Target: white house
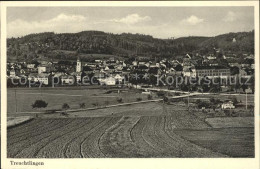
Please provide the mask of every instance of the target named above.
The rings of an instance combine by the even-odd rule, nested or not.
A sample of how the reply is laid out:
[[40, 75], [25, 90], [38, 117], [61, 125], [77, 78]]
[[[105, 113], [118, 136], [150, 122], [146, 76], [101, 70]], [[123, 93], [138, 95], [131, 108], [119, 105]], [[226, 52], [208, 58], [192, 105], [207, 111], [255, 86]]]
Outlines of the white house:
[[19, 74], [17, 74], [18, 72], [14, 69], [13, 68], [10, 72], [10, 77], [15, 77]]
[[29, 69], [33, 69], [35, 66], [35, 64], [27, 64], [27, 68]]
[[223, 103], [221, 106], [222, 109], [233, 109], [236, 107], [234, 106], [232, 101], [228, 101], [230, 102]]
[[38, 68], [38, 74], [44, 73], [48, 73], [52, 70], [51, 69], [49, 65], [39, 65]]
[[36, 74], [32, 73], [28, 76], [28, 80], [36, 82], [40, 82], [42, 84], [47, 85], [51, 82], [51, 78], [50, 73], [46, 73]]
[[61, 83], [64, 84], [74, 84], [75, 80], [75, 77], [71, 75], [65, 75], [61, 76]]
[[104, 84], [110, 86], [111, 85], [115, 85], [116, 83], [116, 79], [112, 77], [109, 77], [103, 80]]
[[122, 82], [124, 78], [124, 77], [118, 74], [117, 73], [114, 77], [116, 81]]

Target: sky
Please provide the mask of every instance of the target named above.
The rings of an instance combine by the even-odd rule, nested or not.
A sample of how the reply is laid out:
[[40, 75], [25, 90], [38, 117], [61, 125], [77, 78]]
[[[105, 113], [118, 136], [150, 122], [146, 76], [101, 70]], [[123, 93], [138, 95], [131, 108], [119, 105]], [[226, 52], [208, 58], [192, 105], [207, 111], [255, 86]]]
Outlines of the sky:
[[138, 33], [150, 35], [156, 38], [168, 38], [173, 37], [175, 38], [187, 36], [214, 36], [226, 33], [233, 32], [252, 31], [254, 28], [254, 7], [8, 7], [7, 12], [7, 37], [20, 37], [28, 34], [44, 32], [67, 33], [73, 33], [90, 30], [95, 30], [113, 33]]

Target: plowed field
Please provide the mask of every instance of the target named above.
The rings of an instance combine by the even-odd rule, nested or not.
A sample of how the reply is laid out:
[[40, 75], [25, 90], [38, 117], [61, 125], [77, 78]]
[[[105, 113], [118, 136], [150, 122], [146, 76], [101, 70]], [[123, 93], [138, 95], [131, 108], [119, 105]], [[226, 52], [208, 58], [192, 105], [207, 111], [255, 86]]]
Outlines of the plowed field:
[[254, 157], [254, 128], [250, 127], [244, 128], [222, 128], [214, 129], [207, 123], [197, 118], [185, 110], [178, 110], [174, 109], [170, 106], [164, 108], [161, 113], [150, 115], [144, 115], [138, 116], [138, 112], [133, 109], [134, 114], [122, 113], [113, 116], [95, 117], [41, 118], [37, 118], [24, 124], [8, 129], [7, 140], [8, 157], [11, 158], [114, 158], [119, 157], [124, 158], [145, 157], [166, 157], [170, 158], [179, 157]]

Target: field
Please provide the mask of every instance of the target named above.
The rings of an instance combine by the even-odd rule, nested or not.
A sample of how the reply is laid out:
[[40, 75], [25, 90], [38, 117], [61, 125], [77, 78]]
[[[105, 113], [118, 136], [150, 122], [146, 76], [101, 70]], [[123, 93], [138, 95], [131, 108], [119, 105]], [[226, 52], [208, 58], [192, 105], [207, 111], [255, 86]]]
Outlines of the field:
[[[137, 101], [135, 100], [140, 97], [143, 100], [147, 100], [147, 95], [141, 94], [142, 93], [137, 93], [131, 90], [122, 90], [119, 94], [117, 89], [90, 88], [86, 87], [84, 88], [77, 87], [73, 88], [28, 88], [8, 89], [7, 93], [7, 101], [8, 105], [7, 109], [8, 115], [13, 115], [11, 116], [18, 115], [22, 112], [33, 112], [57, 109], [61, 109], [64, 103], [68, 103], [71, 109], [79, 109], [79, 103], [85, 103], [86, 108], [104, 105], [118, 104], [117, 99], [121, 97], [124, 103]], [[31, 105], [38, 99], [45, 100], [48, 104], [47, 108], [43, 109], [33, 109]]]
[[10, 158], [97, 158], [106, 157], [117, 158], [115, 157], [127, 158], [142, 157], [140, 158], [153, 157], [167, 157], [171, 158], [178, 157], [254, 157], [254, 128], [241, 126], [230, 128], [223, 127], [213, 128], [210, 123], [203, 121], [187, 111], [185, 108], [178, 105], [168, 105], [161, 103], [149, 103], [122, 107], [115, 107], [106, 109], [72, 113], [65, 117], [56, 114], [40, 116], [29, 122], [8, 129], [7, 136], [7, 156]]

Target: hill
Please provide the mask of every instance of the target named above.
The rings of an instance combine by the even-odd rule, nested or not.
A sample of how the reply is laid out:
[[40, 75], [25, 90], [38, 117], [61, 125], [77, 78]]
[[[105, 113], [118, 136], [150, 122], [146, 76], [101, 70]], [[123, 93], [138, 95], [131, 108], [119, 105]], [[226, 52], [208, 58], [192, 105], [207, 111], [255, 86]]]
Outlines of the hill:
[[[65, 33], [57, 34], [52, 32], [48, 32], [36, 34], [32, 34], [19, 38], [11, 38], [7, 39], [8, 56], [8, 60], [31, 60], [36, 58], [39, 59], [75, 59], [76, 55], [80, 54], [85, 60], [89, 60], [92, 55], [98, 56], [98, 54], [114, 55], [127, 58], [131, 56], [135, 57], [136, 55], [148, 56], [152, 58], [157, 57], [170, 58], [187, 53], [197, 53], [206, 54], [211, 53], [213, 48], [221, 48], [224, 52], [241, 53], [254, 53], [254, 31], [248, 32], [230, 33], [212, 37], [184, 37], [176, 39], [160, 39], [154, 38], [150, 35], [126, 33], [118, 34], [107, 33], [99, 31], [85, 31], [77, 33]], [[66, 52], [59, 52], [61, 51], [68, 51]]]

